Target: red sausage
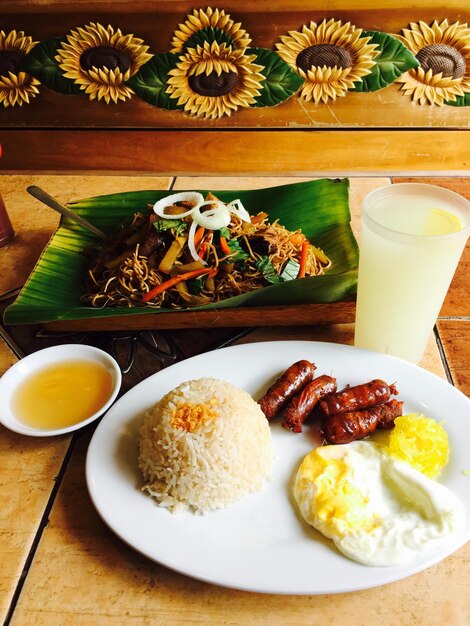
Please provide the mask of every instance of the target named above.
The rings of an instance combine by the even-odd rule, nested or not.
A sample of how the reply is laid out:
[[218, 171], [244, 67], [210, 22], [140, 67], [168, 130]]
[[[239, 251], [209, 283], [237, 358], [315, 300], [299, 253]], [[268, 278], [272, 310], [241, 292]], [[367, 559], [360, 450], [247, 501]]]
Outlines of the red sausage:
[[332, 415], [325, 418], [322, 425], [322, 433], [327, 442], [331, 444], [342, 444], [349, 443], [355, 440], [362, 439], [373, 433], [376, 428], [381, 428], [390, 429], [394, 427], [394, 419], [402, 414], [402, 402], [393, 399], [385, 404], [375, 406], [367, 409]]
[[263, 412], [268, 420], [273, 419], [276, 415], [293, 397], [304, 386], [313, 379], [316, 366], [307, 360], [300, 360], [292, 365], [278, 378], [274, 384], [270, 386], [266, 393], [258, 402]]
[[282, 422], [282, 426], [295, 432], [302, 432], [302, 425], [319, 401], [327, 395], [336, 391], [336, 380], [330, 376], [322, 375], [306, 385], [300, 392], [295, 395], [288, 405], [284, 412]]
[[319, 406], [324, 416], [328, 416], [340, 413], [344, 413], [363, 409], [387, 402], [392, 395], [396, 395], [397, 391], [394, 385], [389, 386], [387, 383], [379, 379], [375, 379], [370, 382], [352, 387], [348, 387], [337, 393], [332, 394], [322, 401]]

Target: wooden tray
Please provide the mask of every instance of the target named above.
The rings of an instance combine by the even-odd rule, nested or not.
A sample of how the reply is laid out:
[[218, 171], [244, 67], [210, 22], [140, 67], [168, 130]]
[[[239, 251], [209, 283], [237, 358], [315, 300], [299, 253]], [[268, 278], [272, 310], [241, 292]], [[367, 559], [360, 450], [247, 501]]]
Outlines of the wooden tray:
[[[45, 324], [49, 327], [74, 330], [116, 330], [199, 327], [309, 324], [331, 319], [333, 303], [343, 316], [344, 302], [353, 300], [357, 285], [358, 247], [351, 227], [348, 199], [349, 180], [345, 179], [320, 179], [316, 180], [254, 190], [213, 191], [223, 202], [238, 197], [246, 206], [265, 211], [272, 222], [278, 219], [287, 228], [293, 231], [299, 229], [332, 260], [332, 269], [322, 276], [310, 277], [267, 286], [203, 308], [179, 310], [171, 309], [157, 311], [154, 307], [135, 307], [131, 309], [103, 308], [84, 306], [80, 298], [85, 290], [84, 278], [88, 269], [88, 261], [82, 251], [96, 245], [96, 236], [64, 218], [41, 256], [17, 299], [5, 311], [4, 318], [5, 324]], [[70, 208], [105, 232], [114, 233], [117, 225], [125, 220], [130, 221], [138, 208], [153, 204], [168, 191], [148, 191], [126, 192], [85, 199], [71, 204]]]
[[270, 326], [291, 326], [355, 322], [355, 301], [320, 304], [286, 305], [280, 306], [246, 307], [216, 310], [196, 311], [178, 311], [167, 313], [150, 314], [74, 320], [60, 320], [46, 323], [41, 325], [51, 330], [89, 331], [124, 330], [200, 328], [231, 327]]

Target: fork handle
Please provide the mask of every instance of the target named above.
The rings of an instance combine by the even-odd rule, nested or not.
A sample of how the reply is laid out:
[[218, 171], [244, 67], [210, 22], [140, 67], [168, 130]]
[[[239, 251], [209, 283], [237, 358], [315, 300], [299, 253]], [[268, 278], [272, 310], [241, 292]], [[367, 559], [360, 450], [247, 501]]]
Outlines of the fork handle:
[[61, 204], [46, 192], [38, 186], [34, 185], [27, 187], [27, 192], [34, 197], [46, 205], [73, 221], [79, 224], [89, 230], [102, 239], [107, 239], [107, 236], [99, 229], [77, 214]]

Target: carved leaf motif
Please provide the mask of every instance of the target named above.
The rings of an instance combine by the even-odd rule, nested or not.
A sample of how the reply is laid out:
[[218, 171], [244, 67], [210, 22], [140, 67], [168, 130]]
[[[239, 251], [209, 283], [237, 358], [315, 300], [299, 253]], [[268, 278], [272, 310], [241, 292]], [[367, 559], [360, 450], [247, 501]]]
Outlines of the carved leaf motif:
[[80, 87], [71, 80], [65, 77], [55, 58], [57, 54], [57, 50], [65, 40], [65, 37], [57, 37], [40, 43], [33, 48], [22, 60], [19, 67], [20, 71], [26, 72], [40, 81], [45, 86], [52, 90], [63, 94], [72, 95], [83, 93]]
[[379, 44], [380, 54], [375, 60], [375, 64], [370, 73], [355, 84], [355, 88], [350, 91], [363, 92], [369, 92], [383, 89], [395, 81], [402, 74], [412, 68], [419, 66], [419, 62], [413, 54], [397, 39], [389, 34], [377, 31], [364, 31], [362, 37], [371, 37], [371, 43]]
[[456, 107], [463, 107], [470, 106], [470, 92], [466, 92], [464, 96], [458, 96], [455, 101], [446, 101], [445, 104], [448, 105]]
[[261, 73], [265, 76], [265, 80], [261, 85], [261, 93], [256, 99], [256, 104], [253, 106], [263, 107], [276, 105], [286, 100], [300, 88], [303, 83], [303, 79], [284, 61], [274, 52], [270, 50], [262, 48], [248, 48], [246, 54], [256, 54], [257, 57], [254, 62], [264, 67]]
[[220, 44], [222, 43], [233, 46], [235, 49], [237, 47], [230, 35], [218, 28], [208, 27], [200, 30], [195, 33], [185, 42], [184, 47], [185, 49], [190, 48], [196, 48], [198, 45], [203, 46], [205, 41], [211, 43], [215, 41]]
[[140, 68], [139, 72], [125, 83], [133, 89], [137, 96], [146, 102], [154, 106], [173, 110], [183, 108], [177, 104], [177, 100], [171, 98], [166, 92], [168, 75], [169, 71], [175, 67], [179, 57], [176, 53], [163, 53], [152, 56], [152, 59]]

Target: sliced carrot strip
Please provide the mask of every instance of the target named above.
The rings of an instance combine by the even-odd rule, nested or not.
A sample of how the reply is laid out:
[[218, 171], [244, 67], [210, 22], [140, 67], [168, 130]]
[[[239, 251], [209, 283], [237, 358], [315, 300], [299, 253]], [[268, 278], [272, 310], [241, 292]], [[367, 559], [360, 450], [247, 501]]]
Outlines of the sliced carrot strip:
[[305, 241], [302, 244], [300, 261], [300, 265], [299, 272], [297, 278], [302, 278], [305, 276], [307, 260], [308, 254], [309, 242]]
[[220, 239], [220, 243], [221, 249], [224, 254], [224, 255], [228, 255], [232, 254], [232, 251], [228, 245], [226, 237], [221, 236]]
[[143, 296], [142, 301], [145, 303], [177, 284], [177, 283], [195, 278], [202, 275], [208, 274], [214, 271], [214, 268], [203, 268], [205, 269], [194, 270], [174, 277], [153, 288]]
[[205, 227], [199, 227], [196, 231], [194, 237], [194, 245], [196, 249], [197, 249], [201, 242], [204, 236], [205, 231]]

